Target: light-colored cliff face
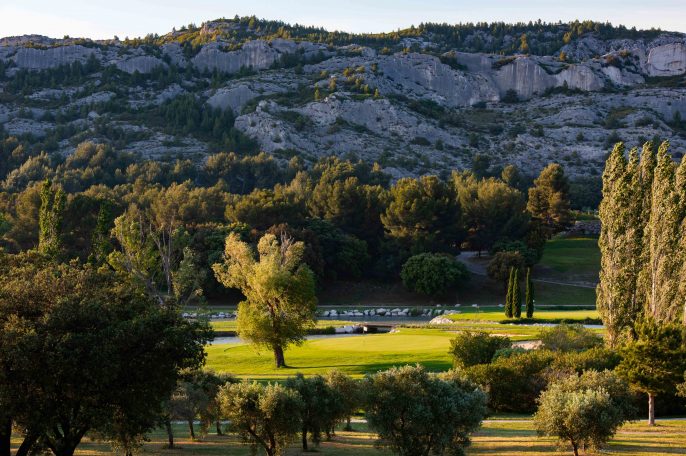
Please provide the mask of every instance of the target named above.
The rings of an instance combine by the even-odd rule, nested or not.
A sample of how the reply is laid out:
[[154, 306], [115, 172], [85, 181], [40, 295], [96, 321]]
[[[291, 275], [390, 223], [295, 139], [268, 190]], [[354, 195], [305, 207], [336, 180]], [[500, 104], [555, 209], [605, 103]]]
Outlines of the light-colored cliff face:
[[280, 53], [263, 40], [256, 40], [245, 43], [240, 50], [224, 52], [220, 43], [212, 43], [203, 47], [201, 50], [192, 60], [194, 66], [203, 71], [218, 71], [230, 74], [239, 72], [243, 68], [257, 70], [269, 68], [278, 58]]
[[674, 76], [686, 73], [686, 44], [682, 43], [673, 43], [652, 48], [649, 52], [647, 59], [647, 70], [650, 76]]
[[[113, 92], [102, 86], [99, 70], [87, 76], [88, 85], [74, 84], [63, 87], [32, 87], [6, 102], [0, 101], [0, 125], [7, 133], [47, 136], [57, 127], [69, 126], [79, 134], [59, 141], [60, 152], [69, 153], [76, 138], [102, 140], [102, 122], [137, 135], [121, 148], [154, 157], [173, 153], [201, 159], [210, 143], [191, 135], [172, 136], [161, 125], [142, 120], [134, 125], [118, 112], [107, 112], [112, 101], [130, 111], [155, 110], [158, 105], [186, 93], [214, 108], [232, 111], [236, 117], [235, 128], [256, 140], [261, 150], [274, 153], [276, 157], [291, 157], [294, 150], [310, 161], [326, 155], [351, 153], [370, 161], [379, 161], [394, 177], [434, 172], [469, 166], [475, 153], [489, 154], [494, 164], [514, 163], [533, 174], [549, 161], [562, 162], [570, 174], [596, 174], [608, 149], [607, 138], [616, 135], [632, 146], [656, 136], [672, 141], [675, 150], [686, 147], [682, 126], [673, 121], [686, 118], [686, 90], [667, 78], [656, 84], [652, 77], [671, 77], [686, 74], [686, 46], [682, 35], [669, 34], [647, 42], [639, 40], [604, 41], [587, 36], [566, 46], [569, 58], [563, 62], [556, 56], [510, 56], [457, 52], [439, 55], [417, 40], [422, 52], [400, 52], [390, 55], [356, 44], [330, 48], [321, 44], [278, 39], [249, 41], [231, 52], [222, 40], [202, 46], [194, 56], [175, 42], [157, 48], [126, 46], [120, 43], [98, 43], [90, 47], [38, 37], [0, 40], [0, 60], [7, 62], [6, 80], [0, 80], [0, 92], [11, 89], [8, 82], [18, 70], [39, 71], [96, 57], [104, 68], [111, 65], [126, 73], [148, 73], [157, 68], [177, 69], [174, 81], [140, 79], [137, 83]], [[515, 90], [521, 102], [514, 104], [500, 102], [507, 90]], [[59, 111], [81, 113], [65, 124], [54, 115]], [[288, 68], [273, 65], [288, 55]], [[330, 78], [337, 78], [336, 91], [329, 93]], [[320, 88], [321, 100], [314, 101], [315, 85]], [[367, 96], [359, 87], [366, 84], [370, 87]], [[562, 91], [548, 90], [565, 87], [579, 91]], [[255, 70], [249, 74], [240, 74], [241, 68]], [[220, 72], [210, 78], [205, 72]], [[370, 96], [378, 88], [380, 97]]]
[[21, 69], [38, 70], [53, 68], [62, 65], [77, 62], [85, 63], [91, 55], [95, 55], [96, 58], [101, 59], [102, 55], [98, 49], [90, 48], [78, 45], [72, 46], [62, 46], [45, 49], [40, 49], [21, 47], [17, 49], [12, 59], [16, 66]]
[[539, 65], [532, 59], [522, 57], [496, 71], [494, 78], [502, 95], [509, 90], [515, 90], [520, 98], [528, 99], [535, 95], [539, 95], [544, 93], [546, 89], [553, 86], [555, 79], [550, 75]]
[[130, 74], [136, 73], [136, 71], [142, 74], [146, 74], [152, 72], [155, 68], [160, 67], [167, 68], [167, 64], [156, 57], [141, 55], [122, 60], [115, 60], [114, 64], [119, 69]]
[[602, 89], [605, 84], [602, 74], [588, 66], [582, 65], [572, 65], [555, 76], [555, 86], [563, 86], [566, 84], [571, 89], [576, 89], [584, 91], [596, 91]]
[[235, 113], [240, 112], [240, 109], [249, 101], [260, 95], [246, 85], [240, 85], [240, 86], [218, 90], [215, 94], [208, 98], [207, 103], [213, 107], [225, 110], [229, 109]]
[[380, 82], [384, 89], [408, 96], [425, 97], [444, 105], [451, 106], [469, 106], [479, 101], [496, 100], [498, 95], [491, 85], [481, 77], [460, 71], [455, 70], [444, 64], [436, 57], [424, 54], [411, 53], [400, 54], [390, 57], [379, 59], [378, 68], [382, 76], [373, 82]]

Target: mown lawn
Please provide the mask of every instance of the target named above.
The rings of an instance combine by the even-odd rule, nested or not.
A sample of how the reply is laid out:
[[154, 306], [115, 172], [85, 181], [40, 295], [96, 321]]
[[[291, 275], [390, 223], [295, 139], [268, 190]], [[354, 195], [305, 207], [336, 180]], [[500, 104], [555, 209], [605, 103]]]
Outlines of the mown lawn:
[[[467, 448], [466, 455], [515, 456], [548, 456], [552, 454], [568, 455], [572, 452], [564, 447], [561, 452], [553, 439], [538, 437], [531, 421], [519, 420], [514, 422], [493, 420], [485, 422], [480, 430], [475, 433], [472, 439], [472, 446]], [[658, 426], [651, 428], [642, 422], [628, 424], [621, 428], [615, 437], [602, 453], [585, 452], [585, 455], [607, 454], [627, 456], [647, 456], [686, 455], [686, 419], [671, 421], [658, 421]], [[166, 442], [166, 435], [161, 431], [154, 432], [139, 453], [152, 456], [180, 456], [187, 455], [210, 456], [248, 456], [251, 452], [234, 435], [222, 436], [211, 434], [197, 441], [190, 441], [185, 426], [175, 425], [177, 450], [162, 449]], [[356, 432], [339, 431], [331, 442], [323, 442], [316, 452], [326, 456], [353, 456], [392, 455], [388, 450], [379, 450], [374, 447], [376, 436], [368, 431], [366, 425], [355, 423]], [[85, 440], [75, 453], [80, 456], [93, 455], [112, 455], [117, 454], [106, 444]], [[287, 451], [287, 456], [306, 455], [295, 445]]]
[[[500, 322], [509, 321], [504, 314], [504, 309], [499, 307], [481, 307], [479, 308], [467, 307], [457, 309], [461, 313], [449, 315], [445, 317], [455, 321], [469, 320], [488, 321]], [[597, 310], [587, 309], [589, 310], [552, 310], [536, 309], [534, 315], [534, 319], [548, 320], [563, 319], [575, 320], [594, 319], [599, 318]], [[524, 305], [522, 310], [524, 311]]]
[[228, 372], [243, 378], [268, 379], [280, 379], [300, 372], [304, 374], [321, 374], [337, 369], [355, 377], [361, 377], [367, 373], [388, 369], [394, 366], [419, 363], [432, 370], [448, 370], [451, 366], [451, 359], [448, 353], [450, 339], [454, 337], [454, 333], [438, 330], [402, 328], [397, 333], [379, 334], [309, 340], [302, 345], [290, 347], [286, 352], [286, 362], [290, 367], [286, 369], [278, 369], [274, 368], [273, 354], [267, 350], [258, 351], [255, 347], [244, 344], [211, 345], [206, 348], [208, 356], [207, 367], [222, 372]]
[[544, 253], [538, 266], [542, 268], [547, 269], [559, 274], [563, 277], [573, 277], [579, 279], [584, 278], [588, 280], [597, 281], [600, 267], [600, 254], [597, 238], [587, 237], [580, 237], [578, 238], [558, 238], [552, 239], [546, 243]]

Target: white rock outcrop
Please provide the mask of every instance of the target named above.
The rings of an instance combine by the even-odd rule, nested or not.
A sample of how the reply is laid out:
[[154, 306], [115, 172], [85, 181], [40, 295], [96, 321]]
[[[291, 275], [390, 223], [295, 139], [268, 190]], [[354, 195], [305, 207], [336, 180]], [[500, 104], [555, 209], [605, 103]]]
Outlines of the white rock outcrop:
[[674, 76], [686, 73], [686, 44], [682, 43], [672, 43], [652, 48], [649, 52], [647, 59], [647, 70], [650, 76]]
[[91, 55], [95, 55], [96, 58], [101, 59], [101, 54], [99, 50], [95, 48], [90, 48], [79, 45], [73, 45], [71, 46], [59, 46], [46, 49], [41, 49], [25, 47], [18, 48], [12, 59], [18, 68], [22, 69], [37, 70], [52, 68], [62, 65], [77, 62], [85, 63]]

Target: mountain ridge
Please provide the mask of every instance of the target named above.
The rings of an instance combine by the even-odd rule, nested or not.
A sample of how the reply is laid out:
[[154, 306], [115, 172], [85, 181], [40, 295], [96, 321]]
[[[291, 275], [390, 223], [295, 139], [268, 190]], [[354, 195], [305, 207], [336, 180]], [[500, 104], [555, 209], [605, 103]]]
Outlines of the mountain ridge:
[[[0, 39], [1, 125], [6, 135], [52, 139], [46, 148], [65, 155], [74, 150], [78, 139], [112, 143], [113, 130], [120, 129], [117, 147], [149, 157], [182, 156], [202, 160], [210, 151], [233, 149], [244, 154], [266, 151], [285, 161], [296, 155], [311, 163], [324, 155], [352, 155], [381, 164], [393, 177], [432, 173], [470, 166], [477, 156], [487, 156], [494, 167], [514, 163], [527, 172], [535, 172], [551, 160], [564, 163], [572, 175], [598, 175], [611, 140], [623, 139], [632, 146], [655, 137], [671, 140], [676, 150], [683, 149], [686, 112], [686, 35], [677, 32], [641, 31], [590, 22], [562, 24], [428, 24], [388, 34], [354, 35], [249, 18], [212, 21], [144, 39], [97, 41], [67, 38], [58, 40], [37, 36]], [[211, 117], [207, 134], [183, 126], [183, 115], [176, 115], [173, 128], [158, 119], [161, 113], [193, 104], [191, 116]], [[500, 49], [501, 53], [464, 52], [476, 48]], [[54, 120], [73, 110], [80, 111], [69, 120]], [[346, 43], [356, 37], [363, 44]]]

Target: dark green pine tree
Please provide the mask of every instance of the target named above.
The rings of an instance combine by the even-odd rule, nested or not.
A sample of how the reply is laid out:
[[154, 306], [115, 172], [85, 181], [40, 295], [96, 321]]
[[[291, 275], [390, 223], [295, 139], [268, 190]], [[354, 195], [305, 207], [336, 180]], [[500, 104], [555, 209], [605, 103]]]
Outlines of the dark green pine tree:
[[512, 302], [511, 306], [513, 310], [513, 316], [516, 318], [521, 318], [521, 291], [519, 281], [519, 270], [517, 267], [514, 271], [514, 275], [512, 287]]
[[534, 310], [534, 288], [533, 283], [531, 277], [531, 268], [527, 268], [526, 285], [525, 299], [526, 307], [526, 318], [533, 318]]
[[512, 297], [513, 297], [514, 269], [515, 271], [514, 267], [511, 267], [509, 277], [506, 296], [505, 305], [505, 314], [507, 318], [513, 318], [514, 309]]

